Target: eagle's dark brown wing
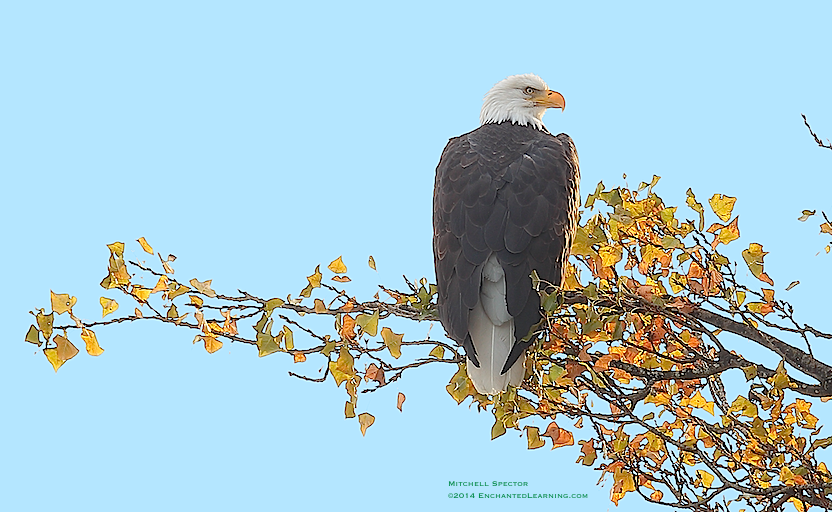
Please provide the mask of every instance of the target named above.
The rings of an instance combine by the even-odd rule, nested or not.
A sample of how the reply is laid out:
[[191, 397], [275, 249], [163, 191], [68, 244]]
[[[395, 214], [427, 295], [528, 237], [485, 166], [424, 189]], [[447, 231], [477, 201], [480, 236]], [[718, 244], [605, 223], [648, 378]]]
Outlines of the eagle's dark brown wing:
[[[565, 133], [555, 136], [529, 126], [501, 123], [484, 125], [472, 132], [450, 140], [443, 153], [436, 171], [433, 210], [433, 242], [440, 319], [449, 337], [463, 345], [469, 358], [480, 366], [468, 332], [469, 314], [479, 300], [483, 264], [493, 252], [505, 272], [507, 312], [514, 318], [516, 339], [522, 339], [541, 318], [539, 296], [532, 288], [530, 275], [533, 269], [544, 280], [559, 286], [577, 222], [579, 171], [577, 153], [571, 139]], [[515, 343], [502, 370], [506, 372], [531, 343]]]

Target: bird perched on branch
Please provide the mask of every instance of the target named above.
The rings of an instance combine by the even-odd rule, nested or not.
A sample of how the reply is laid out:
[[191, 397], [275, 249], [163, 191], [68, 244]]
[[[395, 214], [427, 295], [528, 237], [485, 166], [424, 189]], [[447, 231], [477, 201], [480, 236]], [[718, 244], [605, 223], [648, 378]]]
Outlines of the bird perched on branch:
[[571, 138], [565, 134], [553, 135], [543, 126], [542, 118], [547, 108], [565, 108], [565, 100], [560, 93], [550, 90], [541, 78], [532, 74], [511, 76], [499, 82], [485, 95], [478, 129], [450, 140], [444, 150], [436, 170], [433, 209], [433, 243], [440, 320], [449, 337], [462, 345], [467, 355], [467, 372], [479, 394], [495, 394], [522, 383], [525, 371], [525, 352], [533, 341], [522, 341], [541, 319], [539, 294], [532, 286], [531, 273], [535, 270], [541, 279], [558, 287], [562, 282], [567, 259], [576, 228], [579, 203], [579, 166], [577, 153]]

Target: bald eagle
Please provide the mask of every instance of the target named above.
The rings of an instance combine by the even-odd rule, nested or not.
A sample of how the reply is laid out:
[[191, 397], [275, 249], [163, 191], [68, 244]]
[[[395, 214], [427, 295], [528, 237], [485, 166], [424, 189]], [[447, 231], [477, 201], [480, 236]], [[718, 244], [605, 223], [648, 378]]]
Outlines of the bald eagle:
[[449, 337], [462, 345], [466, 353], [468, 374], [479, 394], [495, 394], [522, 383], [525, 371], [525, 352], [532, 342], [523, 340], [541, 319], [539, 294], [532, 288], [531, 273], [535, 270], [541, 279], [556, 286], [560, 285], [576, 228], [579, 203], [579, 166], [577, 152], [571, 139], [567, 134], [552, 135], [543, 125], [542, 118], [547, 108], [565, 108], [565, 100], [560, 93], [550, 90], [541, 78], [532, 74], [510, 76], [498, 83], [485, 95], [478, 129], [450, 140], [443, 152], [436, 170], [433, 207], [433, 245], [438, 294], [438, 309], [441, 322]]

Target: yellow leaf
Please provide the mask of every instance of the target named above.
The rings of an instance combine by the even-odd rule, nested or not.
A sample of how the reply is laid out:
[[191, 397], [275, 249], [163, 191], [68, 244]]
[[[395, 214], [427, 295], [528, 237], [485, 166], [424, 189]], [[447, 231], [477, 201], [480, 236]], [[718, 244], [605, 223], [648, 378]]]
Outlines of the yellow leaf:
[[742, 251], [742, 255], [752, 274], [760, 280], [773, 286], [774, 284], [773, 280], [763, 271], [763, 258], [769, 252], [764, 252], [761, 244], [755, 243], [751, 243], [748, 249]]
[[355, 417], [355, 404], [351, 401], [347, 401], [345, 404], [345, 418], [351, 418]]
[[55, 372], [62, 366], [65, 361], [58, 358], [57, 353], [57, 349], [53, 348], [49, 348], [44, 350], [44, 354], [50, 363], [53, 367]]
[[832, 234], [832, 225], [829, 225], [831, 224], [827, 222], [820, 225], [821, 233], [823, 233]]
[[137, 240], [137, 241], [141, 246], [145, 252], [150, 254], [154, 254], [154, 252], [152, 248], [147, 242], [145, 238], [146, 237], [142, 237]]
[[801, 283], [798, 281], [794, 281], [790, 283], [785, 290], [786, 291], [788, 291], [796, 286]]
[[107, 245], [108, 249], [114, 254], [119, 257], [123, 257], [124, 247], [125, 249], [124, 243], [120, 242], [116, 242]]
[[527, 436], [527, 441], [528, 449], [536, 449], [544, 446], [544, 441], [540, 438], [539, 434], [539, 430], [537, 427], [527, 426], [525, 428]]
[[43, 345], [39, 337], [39, 331], [34, 325], [30, 325], [30, 327], [26, 335], [25, 341], [35, 344], [39, 346]]
[[320, 265], [318, 265], [312, 275], [307, 277], [308, 283], [309, 283], [300, 293], [301, 297], [310, 297], [313, 289], [320, 287], [322, 278], [322, 274], [320, 272]]
[[715, 478], [715, 476], [704, 470], [696, 470], [697, 477], [701, 480], [702, 483], [705, 488], [711, 488], [712, 485]]
[[381, 331], [381, 335], [385, 345], [389, 350], [392, 356], [397, 359], [401, 357], [401, 344], [404, 334], [396, 334], [388, 327], [383, 327]]
[[437, 345], [435, 348], [430, 351], [429, 355], [438, 359], [442, 359], [444, 356], [444, 349], [441, 345]]
[[615, 246], [605, 245], [599, 249], [598, 254], [600, 255], [603, 267], [610, 267], [614, 265], [619, 262], [622, 258], [622, 250], [621, 246]]
[[212, 281], [211, 279], [201, 282], [194, 278], [189, 281], [192, 286], [199, 292], [209, 297], [216, 297], [215, 291], [211, 289], [211, 285]]
[[63, 361], [68, 361], [77, 355], [79, 351], [66, 337], [58, 335], [53, 340], [56, 344], [56, 354], [58, 358]]
[[314, 311], [319, 314], [324, 313], [328, 310], [327, 309], [324, 303], [321, 299], [315, 299], [314, 302]]
[[94, 356], [98, 356], [105, 351], [100, 347], [96, 336], [94, 332], [86, 328], [83, 328], [80, 336], [86, 345], [86, 350], [89, 355]]
[[714, 414], [714, 402], [709, 402], [704, 398], [698, 389], [696, 393], [693, 397], [692, 396], [688, 402], [691, 406], [705, 410], [712, 415]]
[[362, 329], [366, 333], [373, 337], [377, 335], [378, 328], [379, 313], [377, 309], [372, 315], [360, 314], [356, 317], [356, 322]]
[[178, 318], [178, 311], [175, 305], [176, 304], [172, 304], [166, 313], [166, 318], [173, 319]]
[[179, 283], [174, 282], [170, 282], [168, 286], [168, 290], [167, 297], [168, 299], [172, 300], [177, 297], [186, 293], [191, 290], [188, 286], [182, 285], [177, 284]]
[[730, 219], [732, 211], [736, 201], [736, 197], [725, 196], [721, 194], [716, 194], [709, 199], [709, 204], [716, 215], [724, 222], [728, 221]]
[[201, 307], [204, 303], [203, 299], [198, 296], [194, 295], [189, 295], [190, 303], [191, 304], [197, 307]]
[[47, 341], [51, 338], [54, 318], [54, 313], [50, 313], [49, 315], [44, 315], [42, 308], [36, 315], [36, 322], [45, 339]]
[[372, 255], [370, 255], [369, 258], [368, 263], [370, 268], [377, 271], [375, 261]]
[[741, 396], [734, 400], [729, 409], [730, 412], [740, 412], [740, 414], [748, 417], [753, 418], [757, 416], [758, 412], [757, 406], [746, 398]]
[[333, 276], [331, 279], [336, 282], [343, 283], [349, 282], [352, 280], [347, 276]]
[[329, 367], [337, 386], [340, 386], [342, 382], [353, 377], [355, 373], [353, 366], [354, 359], [347, 348], [342, 345], [336, 362], [329, 361]]
[[359, 416], [359, 422], [362, 434], [362, 435], [366, 435], [366, 430], [374, 423], [375, 419], [371, 414], [367, 413], [360, 413]]
[[115, 300], [103, 297], [100, 298], [100, 303], [103, 309], [102, 318], [111, 313], [117, 310], [119, 306]]
[[131, 289], [131, 294], [140, 301], [145, 302], [147, 301], [152, 291], [151, 289], [136, 285], [133, 285]]
[[65, 312], [70, 311], [73, 306], [77, 303], [77, 298], [68, 294], [56, 294], [50, 290], [52, 309], [53, 313], [62, 314]]
[[294, 350], [293, 337], [293, 333], [288, 326], [284, 325], [283, 328], [284, 338], [287, 350]]
[[162, 291], [168, 291], [168, 279], [166, 275], [161, 275], [157, 283], [151, 291], [151, 293], [156, 293]]
[[397, 407], [400, 411], [401, 413], [402, 409], [402, 406], [405, 401], [406, 397], [403, 393], [399, 392], [397, 398]]
[[214, 336], [197, 336], [204, 342], [204, 346], [205, 350], [209, 353], [213, 353], [221, 349], [224, 344]]
[[699, 225], [699, 230], [704, 229], [704, 209], [701, 203], [697, 202], [694, 194], [691, 188], [689, 188], [686, 193], [687, 194], [686, 203], [688, 206], [698, 213], [700, 218]]
[[340, 256], [335, 260], [328, 265], [328, 269], [333, 272], [339, 274], [347, 272], [347, 268], [342, 260], [342, 256]]

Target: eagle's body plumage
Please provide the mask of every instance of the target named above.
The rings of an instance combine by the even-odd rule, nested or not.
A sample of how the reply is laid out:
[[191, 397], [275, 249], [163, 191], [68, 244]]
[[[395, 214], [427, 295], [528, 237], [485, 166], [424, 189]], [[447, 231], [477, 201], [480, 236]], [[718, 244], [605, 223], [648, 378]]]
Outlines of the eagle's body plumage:
[[539, 123], [529, 122], [524, 125], [508, 118], [500, 122], [486, 122], [478, 129], [450, 140], [443, 153], [436, 171], [433, 208], [434, 252], [440, 319], [449, 337], [463, 345], [468, 358], [468, 373], [480, 393], [499, 393], [509, 384], [517, 386], [523, 381], [525, 352], [532, 342], [521, 341], [541, 318], [539, 295], [532, 287], [530, 274], [534, 269], [542, 280], [560, 286], [577, 223], [579, 171], [577, 153], [571, 139], [565, 134], [553, 136]]

